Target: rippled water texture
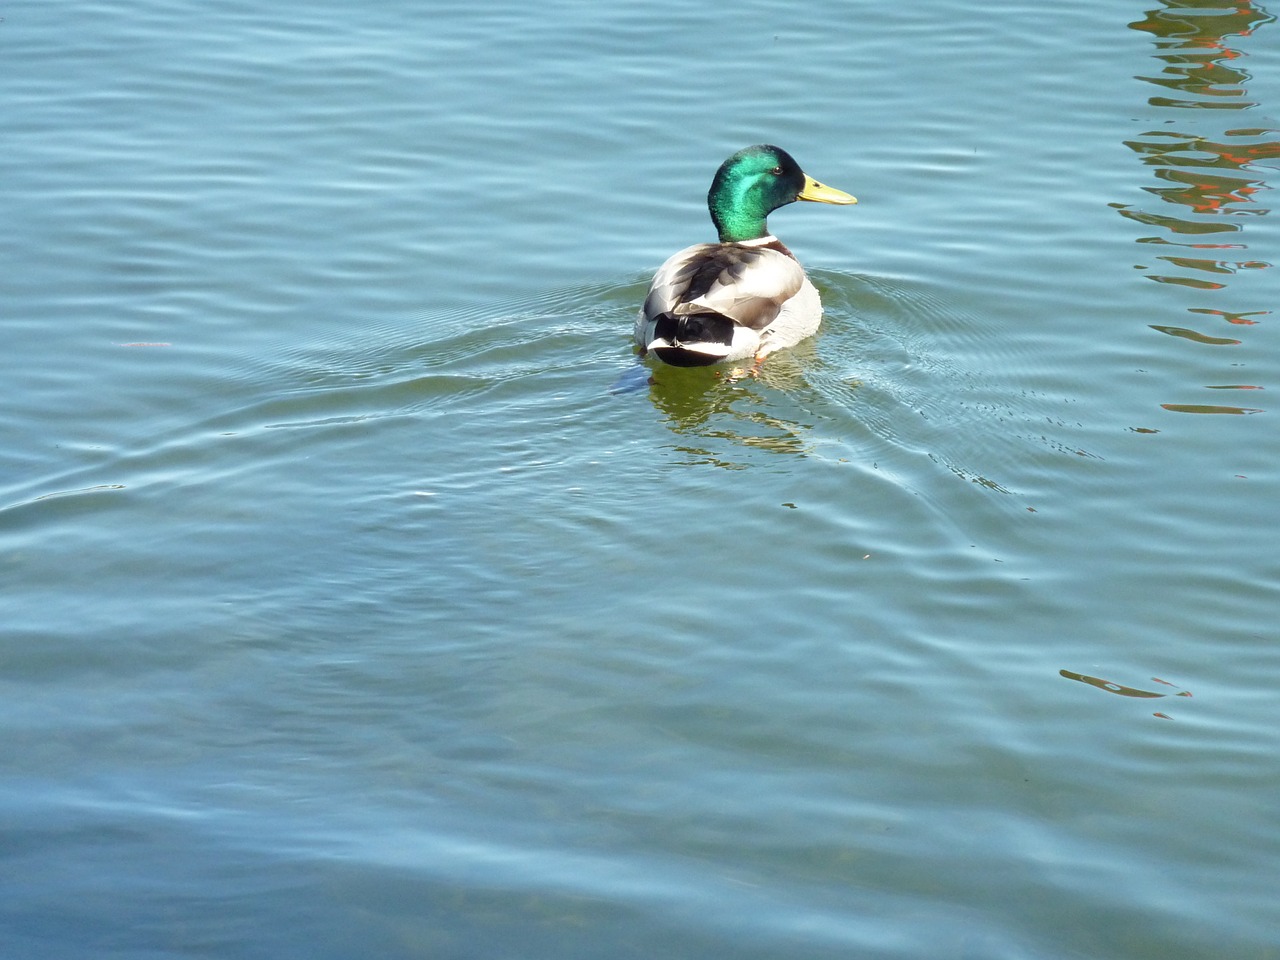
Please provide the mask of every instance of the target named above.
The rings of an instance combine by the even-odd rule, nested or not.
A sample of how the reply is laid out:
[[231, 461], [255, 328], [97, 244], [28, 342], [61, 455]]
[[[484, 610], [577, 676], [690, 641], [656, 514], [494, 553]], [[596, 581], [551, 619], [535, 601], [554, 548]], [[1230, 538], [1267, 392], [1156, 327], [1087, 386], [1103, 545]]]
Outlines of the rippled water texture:
[[[1280, 959], [1277, 590], [1277, 282], [1280, 68], [1274, 16], [1261, 6], [970, 4], [629, 4], [186, 4], [10, 5], [0, 26], [5, 99], [3, 400], [0, 423], [0, 956], [28, 958], [905, 958]], [[711, 236], [703, 198], [714, 169], [732, 150], [760, 141], [784, 145], [813, 176], [860, 197], [856, 208], [796, 204], [769, 222], [806, 265], [827, 306], [821, 332], [749, 376], [638, 360], [629, 333], [649, 275], [672, 251]]]

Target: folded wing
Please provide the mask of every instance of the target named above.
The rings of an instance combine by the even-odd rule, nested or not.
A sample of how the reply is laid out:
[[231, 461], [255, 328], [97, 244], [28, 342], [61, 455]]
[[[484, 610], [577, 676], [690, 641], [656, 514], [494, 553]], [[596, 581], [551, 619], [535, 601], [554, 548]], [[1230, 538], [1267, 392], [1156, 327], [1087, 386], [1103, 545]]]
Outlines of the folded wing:
[[643, 309], [644, 318], [652, 320], [664, 314], [679, 317], [712, 312], [757, 332], [774, 322], [784, 303], [799, 291], [804, 281], [804, 271], [795, 259], [775, 249], [734, 244], [699, 244], [676, 253], [658, 270], [652, 282]]

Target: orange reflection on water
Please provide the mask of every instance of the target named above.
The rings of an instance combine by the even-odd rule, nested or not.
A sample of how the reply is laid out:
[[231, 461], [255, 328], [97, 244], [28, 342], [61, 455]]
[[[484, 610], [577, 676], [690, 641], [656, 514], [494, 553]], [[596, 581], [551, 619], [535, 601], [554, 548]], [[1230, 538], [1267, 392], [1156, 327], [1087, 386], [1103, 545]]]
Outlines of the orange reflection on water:
[[1243, 109], [1256, 105], [1243, 99], [1248, 74], [1234, 64], [1242, 55], [1224, 42], [1226, 36], [1249, 37], [1258, 27], [1275, 19], [1259, 6], [1250, 2], [1237, 2], [1233, 9], [1207, 9], [1196, 2], [1165, 1], [1164, 8], [1148, 11], [1145, 19], [1130, 24], [1131, 28], [1155, 35], [1158, 52], [1154, 57], [1165, 65], [1160, 76], [1138, 78], [1198, 99], [1183, 100], [1153, 96], [1149, 101], [1153, 106], [1203, 109]]
[[[1125, 145], [1142, 155], [1144, 163], [1155, 166], [1203, 167], [1239, 169], [1247, 165], [1280, 158], [1280, 143], [1265, 141], [1234, 143], [1216, 141], [1192, 134], [1173, 131], [1154, 131], [1146, 134], [1152, 141], [1126, 141]], [[1241, 129], [1225, 131], [1224, 137], [1258, 137], [1274, 132], [1264, 128]], [[1162, 138], [1167, 138], [1173, 142], [1162, 142]]]
[[1235, 339], [1210, 336], [1197, 331], [1184, 328], [1162, 325], [1149, 325], [1154, 329], [1165, 334], [1189, 340], [1206, 345], [1239, 345], [1242, 341]]
[[1147, 278], [1156, 282], [1172, 284], [1206, 290], [1216, 290], [1225, 288], [1225, 284], [1190, 277], [1157, 275], [1151, 275]]
[[1190, 308], [1188, 312], [1222, 317], [1229, 323], [1241, 325], [1253, 325], [1260, 322], [1249, 317], [1268, 315], [1271, 311], [1259, 311], [1235, 313], [1207, 308]]
[[[1269, 215], [1271, 210], [1257, 201], [1269, 188], [1260, 165], [1280, 159], [1280, 131], [1267, 127], [1224, 124], [1213, 131], [1204, 127], [1216, 126], [1213, 111], [1245, 111], [1260, 106], [1248, 97], [1248, 55], [1232, 44], [1275, 20], [1260, 4], [1244, 0], [1225, 6], [1206, 5], [1199, 0], [1166, 0], [1129, 27], [1151, 35], [1160, 72], [1136, 78], [1163, 91], [1148, 98], [1148, 105], [1167, 111], [1164, 126], [1123, 142], [1152, 170], [1156, 183], [1141, 188], [1163, 203], [1157, 210], [1142, 210], [1127, 204], [1111, 204], [1125, 218], [1162, 231], [1159, 235], [1138, 238], [1136, 242], [1199, 250], [1245, 250], [1247, 244], [1196, 242], [1198, 238], [1221, 233], [1242, 234], [1250, 218]], [[1225, 296], [1232, 294], [1231, 279], [1243, 271], [1268, 270], [1274, 265], [1261, 259], [1222, 259], [1188, 256], [1160, 256], [1161, 270], [1146, 277], [1169, 288], [1188, 290], [1186, 297]], [[1175, 324], [1149, 324], [1158, 332], [1204, 346], [1240, 346], [1242, 341]], [[1188, 305], [1183, 309], [1196, 316], [1244, 326], [1254, 326], [1269, 310], [1217, 309]], [[1166, 403], [1159, 406], [1170, 412], [1236, 414], [1262, 412], [1254, 409], [1199, 403]]]
[[[1065, 678], [1081, 682], [1116, 695], [1139, 699], [1153, 699], [1174, 696], [1192, 698], [1191, 692], [1179, 689], [1174, 684], [1156, 677], [1151, 678], [1152, 682], [1177, 689], [1176, 693], [1167, 693], [1152, 691], [1120, 684], [1101, 678], [1061, 669], [1059, 674]], [[1166, 714], [1158, 712], [1152, 715], [1162, 719], [1173, 719]]]
[[1168, 403], [1159, 405], [1164, 409], [1173, 412], [1215, 415], [1248, 415], [1265, 412], [1261, 409], [1209, 404], [1178, 404]]

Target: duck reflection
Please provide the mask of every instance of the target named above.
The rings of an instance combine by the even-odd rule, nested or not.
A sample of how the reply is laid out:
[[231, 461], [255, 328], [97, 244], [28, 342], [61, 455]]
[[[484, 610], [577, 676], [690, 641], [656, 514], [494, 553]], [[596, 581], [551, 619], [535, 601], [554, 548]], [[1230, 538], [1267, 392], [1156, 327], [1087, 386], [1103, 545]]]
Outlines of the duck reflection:
[[[1152, 211], [1114, 203], [1120, 215], [1160, 232], [1137, 239], [1139, 243], [1183, 250], [1156, 256], [1162, 267], [1146, 275], [1153, 282], [1226, 296], [1235, 274], [1272, 268], [1272, 263], [1246, 257], [1242, 234], [1250, 218], [1268, 215], [1270, 210], [1258, 204], [1258, 195], [1268, 189], [1259, 165], [1280, 158], [1277, 130], [1226, 122], [1259, 104], [1248, 98], [1249, 73], [1243, 68], [1244, 54], [1228, 44], [1227, 38], [1246, 38], [1276, 19], [1259, 5], [1246, 0], [1218, 10], [1184, 0], [1169, 0], [1129, 26], [1152, 36], [1156, 51], [1152, 56], [1163, 68], [1158, 74], [1136, 77], [1163, 90], [1149, 97], [1148, 104], [1166, 114], [1165, 126], [1124, 142], [1152, 171], [1159, 184], [1143, 188], [1167, 205]], [[1241, 345], [1239, 338], [1218, 336], [1179, 324], [1151, 325], [1156, 331], [1213, 347]], [[1186, 308], [1188, 313], [1232, 324], [1251, 325], [1270, 310]], [[1164, 409], [1180, 412], [1249, 413], [1257, 409], [1217, 404], [1161, 404]], [[1230, 388], [1256, 389], [1256, 385], [1230, 384]]]
[[806, 359], [813, 359], [813, 345], [807, 342], [769, 357], [755, 373], [749, 375], [728, 365], [689, 368], [657, 367], [649, 381], [649, 399], [681, 441], [674, 448], [700, 463], [708, 463], [732, 469], [745, 468], [726, 449], [726, 445], [792, 455], [805, 455], [810, 451], [809, 425], [781, 416], [775, 398], [794, 395], [808, 387], [803, 371]]

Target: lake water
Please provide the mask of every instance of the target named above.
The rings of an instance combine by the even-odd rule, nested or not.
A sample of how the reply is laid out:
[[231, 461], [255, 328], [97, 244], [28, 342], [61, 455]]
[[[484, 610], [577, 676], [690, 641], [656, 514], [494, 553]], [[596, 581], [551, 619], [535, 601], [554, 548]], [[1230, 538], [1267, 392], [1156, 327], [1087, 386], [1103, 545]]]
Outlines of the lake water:
[[[8, 5], [0, 22], [3, 366], [0, 426], [0, 957], [70, 960], [182, 958], [909, 958], [925, 960], [1280, 958], [1280, 502], [1279, 321], [1280, 26], [1262, 5], [966, 3], [535, 4], [94, 1]], [[858, 207], [788, 206], [769, 222], [807, 266], [827, 305], [821, 333], [741, 379], [638, 362], [629, 335], [647, 278], [668, 253], [711, 236], [704, 192], [723, 157], [756, 141], [782, 144], [815, 177], [859, 196]]]

